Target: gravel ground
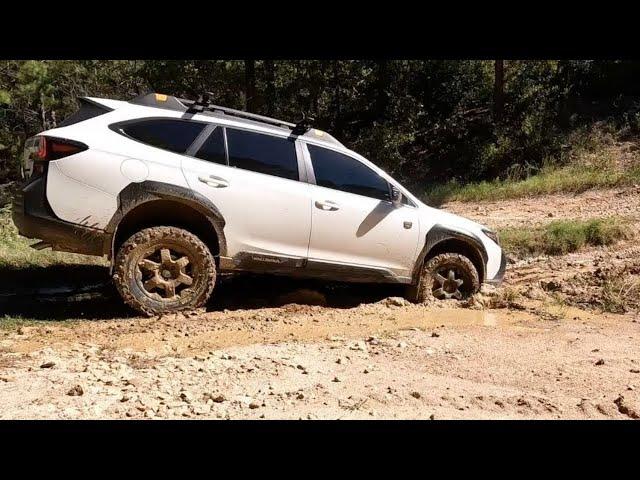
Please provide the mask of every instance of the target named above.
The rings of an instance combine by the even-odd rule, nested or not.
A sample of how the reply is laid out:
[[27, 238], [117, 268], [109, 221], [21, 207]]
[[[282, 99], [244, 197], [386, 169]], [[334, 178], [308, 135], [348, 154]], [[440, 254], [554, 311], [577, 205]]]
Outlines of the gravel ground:
[[[39, 307], [39, 322], [0, 329], [0, 418], [246, 418], [337, 419], [376, 418], [552, 418], [629, 419], [640, 415], [640, 314], [603, 314], [597, 307], [598, 283], [587, 281], [574, 285], [571, 280], [596, 278], [598, 268], [624, 268], [638, 263], [640, 249], [632, 242], [623, 242], [612, 248], [596, 248], [561, 257], [518, 260], [509, 265], [504, 288], [485, 291], [466, 304], [448, 302], [416, 306], [366, 287], [341, 292], [350, 302], [335, 302], [330, 290], [276, 291], [255, 302], [213, 301], [208, 310], [151, 319], [132, 317], [118, 305], [119, 299]], [[608, 213], [637, 219], [640, 196], [635, 188], [471, 205], [453, 204], [444, 207], [495, 227], [540, 223], [555, 218], [591, 218]], [[253, 300], [257, 281], [249, 289]], [[261, 281], [270, 288], [275, 288], [270, 280]]]

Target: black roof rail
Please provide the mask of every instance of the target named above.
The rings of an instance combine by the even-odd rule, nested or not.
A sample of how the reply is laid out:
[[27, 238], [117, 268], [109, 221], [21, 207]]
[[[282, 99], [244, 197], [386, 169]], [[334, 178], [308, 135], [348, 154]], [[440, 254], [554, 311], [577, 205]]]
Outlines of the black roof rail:
[[226, 115], [255, 121], [266, 124], [290, 129], [294, 135], [302, 135], [310, 129], [312, 119], [303, 115], [303, 119], [299, 122], [295, 123], [288, 122], [269, 117], [217, 105], [211, 103], [210, 100], [212, 94], [208, 92], [201, 96], [196, 100], [183, 99], [168, 95], [160, 94], [152, 92], [140, 95], [129, 102], [131, 103], [153, 107], [182, 111], [186, 113], [219, 112]]

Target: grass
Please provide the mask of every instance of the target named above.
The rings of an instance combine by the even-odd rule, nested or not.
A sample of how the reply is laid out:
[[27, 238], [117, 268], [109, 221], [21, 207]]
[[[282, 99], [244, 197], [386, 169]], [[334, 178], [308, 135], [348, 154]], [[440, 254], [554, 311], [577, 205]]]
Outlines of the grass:
[[606, 188], [640, 183], [640, 166], [626, 170], [618, 170], [610, 168], [602, 168], [598, 166], [583, 166], [571, 165], [563, 167], [556, 167], [550, 166], [542, 168], [538, 173], [523, 180], [515, 180], [511, 179], [486, 181], [462, 185], [454, 181], [444, 184], [431, 187], [425, 194], [425, 199], [428, 204], [439, 205], [448, 201], [456, 201], [467, 202], [487, 200], [502, 200], [557, 193], [580, 193], [593, 188]]
[[633, 275], [626, 275], [624, 276], [618, 276], [607, 278], [603, 284], [602, 291], [602, 309], [607, 312], [616, 313], [624, 313], [630, 311], [640, 311], [640, 278]]
[[621, 239], [627, 239], [632, 237], [633, 231], [625, 221], [616, 217], [586, 220], [557, 220], [536, 228], [509, 228], [501, 229], [499, 233], [503, 248], [509, 253], [521, 256], [528, 256], [545, 254], [550, 255], [561, 255], [579, 250], [587, 246], [610, 245]]
[[105, 261], [101, 258], [97, 257], [89, 257], [75, 254], [59, 252], [54, 252], [49, 249], [38, 251], [29, 247], [38, 241], [30, 240], [20, 236], [12, 221], [10, 211], [10, 204], [0, 208], [0, 269], [10, 269], [36, 267], [43, 267], [66, 264], [91, 264], [104, 265]]

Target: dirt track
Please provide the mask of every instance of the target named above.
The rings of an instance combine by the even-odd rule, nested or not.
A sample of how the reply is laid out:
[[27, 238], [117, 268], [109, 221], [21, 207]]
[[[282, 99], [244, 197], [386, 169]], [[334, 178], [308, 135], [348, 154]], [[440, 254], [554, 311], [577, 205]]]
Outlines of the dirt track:
[[[384, 297], [399, 294], [395, 289], [332, 287], [294, 292], [300, 285], [261, 279], [242, 284], [253, 300], [238, 301], [234, 282], [222, 286], [208, 311], [153, 319], [125, 318], [128, 312], [117, 305], [118, 299], [95, 300], [36, 308], [36, 318], [88, 318], [70, 322], [46, 322], [0, 332], [0, 418], [471, 418], [634, 418], [640, 414], [640, 317], [637, 312], [620, 315], [599, 313], [597, 269], [638, 267], [640, 248], [632, 241], [609, 248], [596, 248], [562, 257], [520, 260], [509, 265], [504, 289], [486, 292], [464, 306], [455, 303], [417, 306]], [[564, 196], [470, 205], [452, 204], [444, 207], [495, 227], [546, 222], [552, 217], [585, 218], [617, 214], [639, 221], [640, 197], [637, 187]], [[290, 301], [321, 304], [327, 302], [332, 306], [284, 305]], [[521, 294], [516, 297], [504, 294], [511, 289]]]

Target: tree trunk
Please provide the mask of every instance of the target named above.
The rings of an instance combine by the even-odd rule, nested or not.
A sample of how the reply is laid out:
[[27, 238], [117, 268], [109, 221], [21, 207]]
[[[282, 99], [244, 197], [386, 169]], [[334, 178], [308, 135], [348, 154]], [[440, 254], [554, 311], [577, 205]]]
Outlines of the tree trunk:
[[275, 112], [276, 97], [275, 80], [275, 68], [273, 60], [265, 60], [264, 64], [265, 68], [266, 82], [266, 90], [265, 92], [266, 100], [267, 116], [273, 116]]
[[245, 60], [245, 92], [246, 110], [249, 112], [255, 112], [256, 108], [256, 88], [255, 65], [255, 60]]
[[504, 108], [504, 60], [495, 60], [494, 63], [495, 70], [494, 83], [494, 121], [501, 121], [502, 119]]

